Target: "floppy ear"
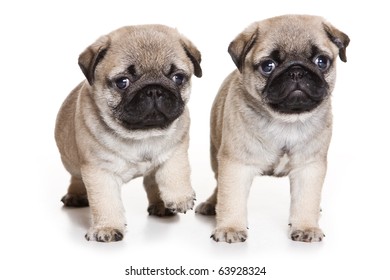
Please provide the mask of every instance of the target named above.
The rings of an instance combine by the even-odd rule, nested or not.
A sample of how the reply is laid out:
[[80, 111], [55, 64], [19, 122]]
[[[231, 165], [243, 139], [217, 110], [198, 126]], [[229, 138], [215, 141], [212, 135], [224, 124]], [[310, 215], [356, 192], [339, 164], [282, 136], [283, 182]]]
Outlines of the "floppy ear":
[[248, 27], [233, 40], [228, 47], [228, 51], [233, 61], [241, 73], [242, 71], [246, 56], [253, 46], [256, 41], [258, 33], [257, 22]]
[[110, 44], [109, 36], [102, 36], [94, 43], [81, 53], [78, 60], [78, 63], [81, 69], [84, 74], [90, 85], [92, 85], [94, 81], [94, 73], [97, 65], [103, 58]]
[[200, 66], [201, 60], [201, 54], [200, 52], [195, 46], [192, 42], [183, 36], [182, 36], [180, 40], [181, 43], [187, 55], [190, 59], [194, 67], [194, 73], [196, 77], [202, 77], [202, 70]]
[[350, 40], [348, 36], [328, 23], [323, 23], [323, 25], [324, 29], [327, 34], [328, 38], [339, 48], [339, 56], [340, 58], [343, 62], [347, 62], [346, 51], [346, 49], [349, 44]]

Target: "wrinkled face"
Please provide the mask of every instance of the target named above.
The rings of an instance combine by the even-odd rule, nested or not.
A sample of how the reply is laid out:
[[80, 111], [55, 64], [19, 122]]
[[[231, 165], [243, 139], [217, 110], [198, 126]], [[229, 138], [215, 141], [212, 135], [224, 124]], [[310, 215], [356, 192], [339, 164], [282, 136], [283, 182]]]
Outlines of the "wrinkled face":
[[293, 114], [311, 111], [317, 107], [324, 100], [330, 95], [330, 89], [329, 78], [334, 76], [329, 72], [332, 72], [334, 59], [332, 54], [323, 50], [319, 50], [316, 46], [312, 45], [309, 50], [298, 53], [288, 53], [277, 47], [270, 53], [260, 57], [259, 62], [253, 66], [259, 78], [265, 80], [265, 85], [260, 93], [265, 103], [274, 110], [281, 113]]
[[125, 28], [114, 33], [110, 34], [108, 46], [102, 53], [101, 57], [97, 56], [98, 61], [94, 70], [93, 82], [95, 101], [102, 112], [108, 115], [118, 123], [129, 130], [141, 130], [157, 128], [162, 129], [166, 128], [182, 114], [190, 94], [190, 78], [194, 71], [195, 67], [192, 60], [192, 56], [187, 47], [181, 40], [178, 33], [170, 34], [171, 30], [167, 33], [165, 29], [159, 30], [155, 28], [136, 28]]
[[105, 97], [114, 117], [124, 126], [130, 129], [164, 128], [168, 126], [181, 115], [189, 96], [190, 79], [192, 72], [188, 59], [185, 55], [184, 50], [178, 49], [179, 52], [183, 52], [184, 62], [174, 51], [174, 49], [167, 46], [163, 48], [159, 45], [154, 44], [147, 40], [145, 40], [142, 45], [138, 44], [124, 47], [120, 53], [115, 52], [115, 56], [110, 59], [111, 54], [107, 53], [108, 64], [112, 64], [112, 68], [107, 74], [104, 79]]
[[161, 77], [152, 81], [142, 82], [137, 82], [133, 75], [126, 73], [121, 73], [110, 79], [110, 84], [113, 90], [122, 96], [121, 100], [118, 104], [110, 102], [112, 107], [113, 113], [117, 119], [121, 121], [123, 125], [131, 129], [164, 128], [169, 125], [182, 114], [185, 104], [181, 94], [182, 90], [188, 82], [188, 76], [181, 71], [176, 71], [172, 65], [173, 70], [159, 76]]
[[339, 53], [339, 48], [330, 40], [330, 35], [326, 33], [323, 23], [317, 18], [312, 19], [304, 18], [293, 18], [292, 20], [277, 18], [260, 23], [257, 29], [257, 34], [253, 36], [250, 48], [247, 52], [242, 70], [244, 83], [249, 93], [253, 94], [267, 110], [282, 114], [298, 114], [313, 111], [329, 98], [334, 86], [336, 73], [335, 62]]

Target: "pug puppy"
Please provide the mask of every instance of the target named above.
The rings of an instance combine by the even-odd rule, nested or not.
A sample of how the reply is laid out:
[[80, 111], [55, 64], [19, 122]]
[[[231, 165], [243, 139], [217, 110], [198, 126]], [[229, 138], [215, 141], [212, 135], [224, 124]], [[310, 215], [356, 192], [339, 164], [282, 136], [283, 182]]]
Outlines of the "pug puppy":
[[90, 206], [92, 219], [90, 228], [85, 236], [87, 240], [106, 242], [122, 240], [126, 224], [124, 207], [121, 200], [121, 186], [136, 177], [142, 176], [149, 203], [148, 211], [150, 215], [162, 216], [183, 213], [193, 208], [195, 195], [190, 182], [190, 170], [188, 157], [189, 133], [190, 120], [187, 105], [190, 94], [190, 79], [193, 74], [198, 77], [203, 76], [200, 65], [201, 55], [193, 43], [173, 29], [162, 25], [141, 25], [124, 27], [103, 36], [85, 50], [79, 57], [79, 65], [86, 78], [72, 91], [63, 104], [58, 114], [55, 131], [55, 137], [63, 164], [71, 176], [68, 193], [61, 199], [65, 206], [76, 207]]
[[350, 42], [348, 36], [320, 17], [305, 15], [285, 15], [253, 23], [234, 39], [229, 46], [228, 51], [237, 67], [224, 81], [214, 102], [211, 114], [211, 162], [217, 183], [217, 188], [209, 199], [197, 207], [196, 212], [205, 215], [212, 215], [216, 213], [216, 228], [211, 236], [215, 241], [242, 242], [247, 239], [247, 201], [250, 187], [255, 175], [290, 176], [291, 200], [289, 224], [290, 228], [289, 234], [292, 240], [307, 242], [321, 241], [324, 235], [318, 224], [320, 209], [321, 191], [327, 167], [327, 154], [332, 132], [331, 94], [335, 86], [337, 56], [346, 63], [346, 48]]

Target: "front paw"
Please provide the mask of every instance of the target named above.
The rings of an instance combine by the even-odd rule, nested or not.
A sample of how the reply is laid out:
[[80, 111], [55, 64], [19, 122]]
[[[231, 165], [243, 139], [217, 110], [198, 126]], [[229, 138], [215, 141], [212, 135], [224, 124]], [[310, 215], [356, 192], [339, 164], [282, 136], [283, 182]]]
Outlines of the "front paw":
[[100, 228], [91, 228], [84, 237], [89, 241], [106, 242], [110, 242], [121, 241], [123, 238], [124, 234], [124, 230], [111, 227], [104, 227]]
[[167, 209], [174, 214], [177, 213], [183, 213], [185, 214], [188, 210], [192, 210], [194, 206], [195, 197], [195, 193], [190, 194], [192, 195], [185, 196], [181, 198], [172, 199], [165, 201], [165, 208]]
[[315, 227], [303, 228], [295, 227], [291, 227], [290, 232], [290, 237], [293, 241], [310, 242], [321, 242], [325, 236], [320, 228]]
[[225, 227], [221, 228], [216, 228], [211, 236], [216, 242], [222, 242], [233, 243], [242, 242], [246, 241], [246, 240], [248, 236], [247, 229], [243, 229], [231, 227]]

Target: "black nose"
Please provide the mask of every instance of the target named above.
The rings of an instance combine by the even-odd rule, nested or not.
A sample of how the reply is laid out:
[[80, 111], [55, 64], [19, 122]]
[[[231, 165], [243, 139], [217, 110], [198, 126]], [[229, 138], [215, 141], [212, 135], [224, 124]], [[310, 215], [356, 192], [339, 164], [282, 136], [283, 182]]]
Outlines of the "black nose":
[[289, 76], [291, 80], [296, 81], [296, 82], [302, 79], [306, 74], [307, 73], [302, 67], [298, 66], [292, 66], [288, 71], [288, 76]]
[[165, 93], [161, 87], [150, 87], [146, 89], [145, 94], [147, 97], [155, 99], [160, 99], [158, 98], [164, 97]]

